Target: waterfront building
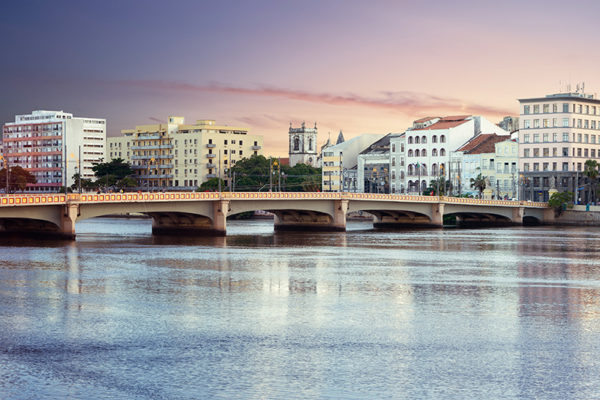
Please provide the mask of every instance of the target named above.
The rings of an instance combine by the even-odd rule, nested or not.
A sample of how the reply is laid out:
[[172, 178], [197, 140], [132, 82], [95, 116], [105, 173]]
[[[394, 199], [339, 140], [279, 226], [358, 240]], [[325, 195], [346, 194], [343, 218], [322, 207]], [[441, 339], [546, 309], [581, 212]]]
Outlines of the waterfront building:
[[368, 147], [360, 153], [357, 158], [357, 191], [361, 193], [390, 193], [390, 181], [391, 177], [390, 166], [390, 140], [391, 134], [388, 134]]
[[512, 198], [517, 198], [517, 185], [518, 173], [517, 169], [518, 159], [518, 145], [516, 141], [510, 139], [510, 135], [480, 134], [467, 142], [455, 151], [451, 152], [448, 179], [451, 183], [453, 195], [479, 195], [478, 190], [471, 187], [471, 179], [476, 179], [480, 174], [489, 184], [490, 195], [495, 199]]
[[303, 163], [314, 167], [318, 167], [317, 144], [317, 139], [318, 131], [316, 121], [313, 128], [307, 128], [305, 122], [302, 123], [300, 128], [293, 128], [292, 124], [290, 121], [289, 134], [289, 154], [290, 166], [292, 167], [299, 163]]
[[[408, 193], [418, 194], [427, 188], [431, 180], [444, 176], [448, 179], [453, 173], [445, 167], [449, 165], [451, 152], [457, 149], [468, 140], [483, 131], [507, 136], [508, 132], [481, 116], [460, 115], [462, 116], [428, 117], [414, 121], [413, 126], [406, 131], [406, 172], [403, 184]], [[401, 167], [397, 167], [396, 175], [402, 171]]]
[[348, 171], [356, 167], [359, 153], [384, 136], [381, 134], [364, 134], [347, 140], [341, 143], [324, 148], [321, 158], [322, 160], [322, 190], [328, 192], [334, 192], [345, 191], [348, 187], [344, 188], [342, 183], [347, 181], [347, 185], [351, 185], [353, 180], [345, 178]]
[[405, 161], [406, 139], [406, 132], [402, 133], [390, 134], [390, 158], [389, 162], [390, 168], [390, 187], [391, 193], [398, 193], [402, 194], [406, 193], [405, 179], [406, 171]]
[[263, 137], [259, 135], [250, 135], [247, 128], [219, 125], [213, 120], [197, 120], [195, 124], [186, 124], [183, 117], [170, 116], [167, 123], [137, 126], [133, 129], [121, 130], [122, 137], [108, 137], [108, 159], [121, 158], [131, 163], [140, 187], [163, 188], [194, 189], [210, 178], [219, 177], [225, 181], [225, 190], [231, 183], [230, 169], [238, 160], [256, 155], [262, 155]]
[[585, 201], [581, 189], [585, 161], [589, 159], [600, 160], [600, 101], [593, 94], [586, 94], [580, 86], [575, 93], [564, 93], [552, 94], [542, 97], [519, 99], [520, 108], [519, 155], [520, 184], [523, 200], [547, 201], [549, 197], [549, 190], [579, 192], [576, 202]]
[[507, 116], [505, 117], [504, 117], [502, 121], [498, 123], [499, 128], [500, 127], [511, 134], [519, 129], [519, 117]]
[[94, 173], [92, 168], [95, 164], [103, 162], [105, 157], [106, 131], [106, 120], [101, 118], [75, 117], [70, 113], [59, 111], [36, 110], [29, 114], [17, 115], [14, 122], [5, 123], [3, 129], [3, 147], [5, 161], [10, 167], [19, 166], [27, 170], [35, 176], [37, 183], [28, 185], [26, 191], [33, 191], [57, 192], [64, 186], [70, 186], [75, 182], [73, 176], [78, 173], [85, 179], [94, 179]]

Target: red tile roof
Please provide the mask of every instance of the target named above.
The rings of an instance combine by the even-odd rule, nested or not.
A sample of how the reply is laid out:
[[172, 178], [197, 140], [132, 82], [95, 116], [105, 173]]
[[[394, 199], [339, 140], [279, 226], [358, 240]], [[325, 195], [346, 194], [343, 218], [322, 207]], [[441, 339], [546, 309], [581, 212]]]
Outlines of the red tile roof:
[[468, 122], [468, 120], [450, 121], [443, 121], [441, 120], [429, 126], [421, 128], [418, 128], [412, 129], [413, 131], [430, 130], [442, 130], [456, 127]]
[[480, 134], [473, 138], [456, 151], [461, 151], [467, 154], [476, 154], [491, 153], [495, 152], [495, 144], [503, 141], [510, 140], [510, 135], [498, 135], [494, 133], [492, 134]]
[[421, 123], [426, 122], [433, 119], [438, 118], [440, 117], [424, 117], [426, 118], [422, 118], [414, 121], [414, 123]]

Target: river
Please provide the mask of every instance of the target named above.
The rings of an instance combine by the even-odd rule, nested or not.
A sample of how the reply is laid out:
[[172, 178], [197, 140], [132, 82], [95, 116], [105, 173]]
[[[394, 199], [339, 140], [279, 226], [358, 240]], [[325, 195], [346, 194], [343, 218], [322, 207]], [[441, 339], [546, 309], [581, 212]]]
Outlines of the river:
[[350, 222], [346, 233], [273, 233], [272, 221], [229, 221], [227, 238], [152, 237], [150, 220], [94, 219], [78, 223], [76, 242], [0, 241], [0, 399], [443, 399], [496, 398], [591, 399], [600, 396], [600, 228], [519, 227], [487, 229], [376, 231], [367, 222]]

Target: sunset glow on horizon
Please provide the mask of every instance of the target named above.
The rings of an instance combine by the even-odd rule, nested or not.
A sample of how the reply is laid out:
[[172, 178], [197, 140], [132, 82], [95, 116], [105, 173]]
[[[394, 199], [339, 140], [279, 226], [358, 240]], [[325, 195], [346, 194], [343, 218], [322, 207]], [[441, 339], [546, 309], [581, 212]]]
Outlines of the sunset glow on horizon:
[[79, 116], [107, 118], [108, 136], [120, 136], [120, 130], [167, 120], [168, 115], [183, 115], [187, 121], [214, 119], [219, 124], [247, 126], [252, 134], [263, 134], [266, 155], [287, 156], [289, 124], [318, 123], [319, 145], [342, 130], [346, 139], [362, 133], [403, 132], [416, 118], [460, 114], [482, 115], [494, 123], [509, 115], [518, 116], [518, 98], [544, 96], [585, 81], [587, 93], [600, 92], [599, 56], [596, 43], [600, 32], [597, 17], [600, 5], [597, 1], [582, 1], [574, 8], [557, 1], [425, 1], [421, 2], [387, 1], [337, 1], [267, 2], [248, 2], [136, 2], [21, 2], [9, 5], [1, 17], [3, 61], [0, 81], [2, 121], [6, 122], [35, 109], [65, 110]]

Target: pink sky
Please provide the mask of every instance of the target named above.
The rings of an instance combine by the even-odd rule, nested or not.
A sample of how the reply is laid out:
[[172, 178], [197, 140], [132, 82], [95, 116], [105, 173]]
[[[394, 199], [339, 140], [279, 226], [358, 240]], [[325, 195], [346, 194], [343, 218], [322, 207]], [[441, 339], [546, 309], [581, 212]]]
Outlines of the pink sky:
[[[559, 91], [559, 81], [575, 83], [585, 81], [588, 92], [600, 91], [600, 54], [598, 50], [600, 1], [582, 0], [568, 8], [563, 1], [391, 1], [379, 0], [370, 2], [346, 0], [287, 2], [260, 0], [253, 2], [231, 1], [215, 2], [181, 1], [165, 19], [163, 2], [152, 0], [141, 7], [132, 2], [39, 5], [35, 10], [16, 3], [1, 17], [0, 32], [5, 39], [0, 48], [12, 57], [0, 67], [0, 115], [6, 121], [35, 109], [60, 109], [84, 116], [106, 117], [110, 136], [118, 135], [120, 130], [181, 114], [189, 121], [214, 118], [218, 123], [247, 126], [252, 133], [264, 135], [265, 153], [286, 157], [288, 123], [318, 123], [320, 144], [342, 129], [347, 138], [363, 133], [403, 132], [413, 120], [429, 115], [480, 114], [497, 123], [504, 115], [518, 115], [517, 98], [540, 96]], [[142, 21], [164, 21], [155, 25]]]

